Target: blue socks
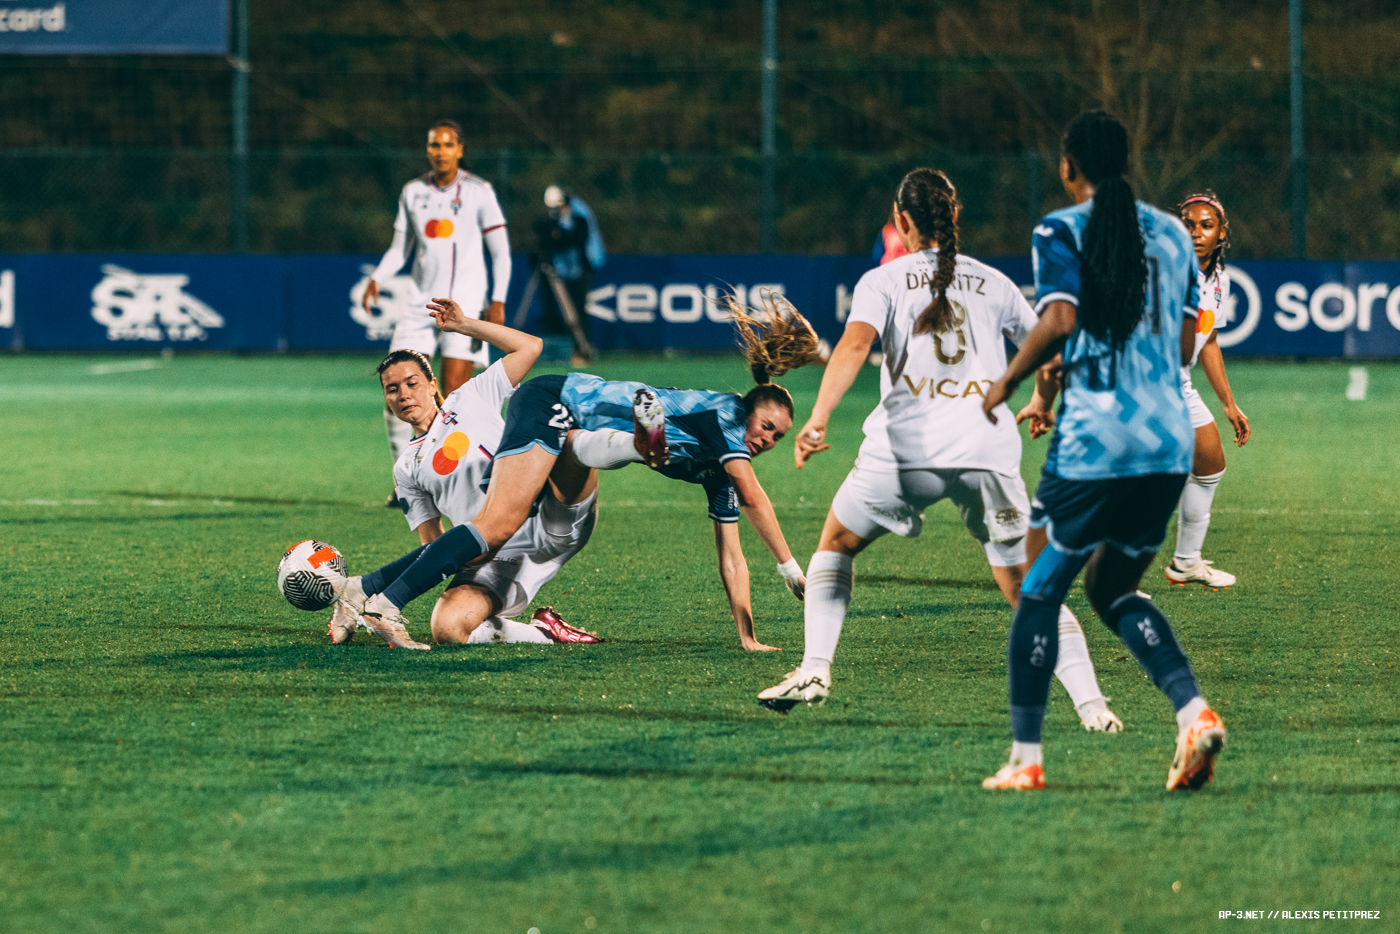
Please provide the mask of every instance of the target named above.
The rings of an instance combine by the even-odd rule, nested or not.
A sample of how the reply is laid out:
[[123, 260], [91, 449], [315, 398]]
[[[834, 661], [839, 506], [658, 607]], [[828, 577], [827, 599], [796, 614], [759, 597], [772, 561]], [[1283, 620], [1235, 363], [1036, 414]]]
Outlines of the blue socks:
[[471, 523], [467, 522], [449, 530], [419, 551], [415, 560], [398, 575], [382, 592], [383, 596], [400, 609], [419, 596], [429, 591], [458, 572], [463, 567], [487, 551], [485, 540]]
[[1119, 637], [1134, 655], [1142, 668], [1161, 691], [1167, 695], [1176, 710], [1180, 710], [1200, 693], [1191, 667], [1175, 638], [1167, 619], [1153, 603], [1135, 593], [1129, 593], [1115, 601], [1110, 607], [1104, 621]]
[[1040, 743], [1043, 720], [1050, 686], [1058, 656], [1059, 599], [1051, 601], [1022, 592], [1008, 641], [1008, 673], [1010, 685], [1010, 710], [1014, 740], [1023, 743]]
[[385, 566], [362, 576], [361, 585], [366, 596], [372, 596], [381, 592], [390, 584], [394, 582], [421, 554], [427, 546], [423, 545]]

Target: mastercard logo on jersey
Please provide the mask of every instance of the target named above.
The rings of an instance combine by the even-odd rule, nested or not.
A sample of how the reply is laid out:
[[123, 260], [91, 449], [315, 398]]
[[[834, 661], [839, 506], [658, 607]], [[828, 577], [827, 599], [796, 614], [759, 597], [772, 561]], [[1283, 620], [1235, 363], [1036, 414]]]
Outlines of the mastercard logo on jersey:
[[452, 235], [454, 228], [452, 221], [448, 219], [432, 219], [427, 222], [424, 228], [424, 235], [428, 238], [446, 238]]
[[470, 448], [470, 441], [467, 435], [461, 432], [452, 432], [444, 441], [442, 445], [433, 456], [432, 461], [433, 469], [440, 475], [445, 476], [453, 472]]

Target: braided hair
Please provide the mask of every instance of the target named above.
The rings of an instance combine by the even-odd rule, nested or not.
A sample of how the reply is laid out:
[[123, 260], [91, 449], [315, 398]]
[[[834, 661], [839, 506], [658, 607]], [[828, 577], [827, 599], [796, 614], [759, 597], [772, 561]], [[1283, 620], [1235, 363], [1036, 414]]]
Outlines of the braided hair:
[[1128, 167], [1129, 147], [1126, 129], [1117, 118], [1102, 110], [1082, 113], [1067, 126], [1062, 142], [1062, 152], [1096, 189], [1089, 218], [1083, 233], [1078, 321], [1080, 327], [1097, 339], [1121, 348], [1136, 328], [1145, 311], [1147, 272], [1143, 241], [1133, 190], [1123, 176]]
[[[431, 383], [435, 379], [429, 358], [421, 352], [410, 349], [400, 349], [392, 351], [381, 361], [376, 370], [382, 381], [382, 374], [390, 367], [399, 363], [410, 362], [417, 365], [425, 378]], [[435, 397], [437, 406], [441, 406], [445, 400], [440, 388], [435, 387]]]
[[956, 212], [960, 206], [955, 188], [943, 171], [922, 167], [910, 171], [902, 180], [897, 190], [895, 201], [899, 211], [908, 213], [920, 237], [938, 245], [937, 268], [930, 285], [933, 300], [920, 315], [914, 327], [914, 334], [936, 333], [941, 334], [953, 325], [953, 312], [946, 292], [953, 281], [959, 247], [959, 233], [956, 221]]
[[1209, 279], [1223, 264], [1224, 256], [1229, 245], [1229, 220], [1221, 201], [1213, 190], [1207, 188], [1203, 191], [1190, 194], [1177, 206], [1177, 214], [1184, 221], [1187, 207], [1197, 203], [1206, 204], [1215, 213], [1220, 232], [1219, 239], [1216, 247], [1209, 256], [1207, 268], [1203, 271]]
[[774, 378], [815, 361], [819, 357], [818, 337], [810, 324], [785, 297], [771, 290], [763, 290], [760, 299], [763, 309], [753, 309], [739, 301], [736, 295], [726, 296], [722, 301], [730, 316], [755, 385], [742, 399], [747, 412], [752, 412], [759, 404], [770, 403], [783, 407], [791, 417], [795, 413], [792, 397], [786, 389], [772, 382]]

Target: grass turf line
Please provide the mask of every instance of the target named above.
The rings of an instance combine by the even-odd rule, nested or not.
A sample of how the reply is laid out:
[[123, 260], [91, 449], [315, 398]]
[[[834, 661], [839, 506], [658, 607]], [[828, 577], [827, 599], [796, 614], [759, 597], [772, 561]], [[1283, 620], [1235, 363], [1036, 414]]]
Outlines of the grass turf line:
[[[1231, 363], [1232, 384], [1257, 433], [1244, 451], [1230, 450], [1206, 554], [1241, 579], [1227, 594], [1167, 587], [1158, 560], [1144, 584], [1169, 615], [1231, 737], [1214, 783], [1200, 795], [1162, 791], [1174, 735], [1170, 708], [1073, 591], [1102, 683], [1129, 730], [1116, 738], [1083, 733], [1061, 688], [1053, 688], [1046, 738], [1048, 795], [991, 795], [978, 787], [1008, 746], [1003, 643], [1011, 615], [950, 505], [932, 508], [921, 540], [883, 540], [857, 560], [857, 585], [828, 707], [775, 717], [752, 700], [801, 657], [802, 616], [747, 526], [759, 638], [785, 648], [781, 655], [743, 654], [728, 617], [701, 491], [635, 467], [603, 477], [600, 524], [589, 546], [540, 597], [610, 639], [604, 646], [476, 647], [409, 654], [369, 644], [329, 647], [323, 614], [295, 612], [276, 593], [272, 571], [285, 544], [312, 535], [335, 543], [362, 572], [415, 544], [400, 516], [383, 509], [388, 463], [371, 360], [364, 357], [178, 357], [147, 370], [91, 373], [94, 357], [6, 357], [0, 367], [1, 426], [13, 452], [0, 463], [0, 527], [0, 859], [0, 929], [23, 931], [557, 931], [1208, 930], [1223, 909], [1377, 908], [1393, 919], [1400, 863], [1394, 567], [1400, 499], [1393, 478], [1400, 366], [1371, 364], [1368, 400], [1345, 401], [1346, 365]], [[789, 441], [755, 463], [800, 560], [806, 561], [878, 392], [869, 368], [831, 423], [832, 451], [796, 472]], [[613, 358], [596, 368], [603, 376], [742, 391], [745, 371], [736, 358]], [[821, 374], [814, 368], [786, 378], [805, 414]], [[1026, 442], [1025, 473], [1033, 483], [1046, 443]], [[429, 598], [409, 610], [410, 628], [425, 635]]]

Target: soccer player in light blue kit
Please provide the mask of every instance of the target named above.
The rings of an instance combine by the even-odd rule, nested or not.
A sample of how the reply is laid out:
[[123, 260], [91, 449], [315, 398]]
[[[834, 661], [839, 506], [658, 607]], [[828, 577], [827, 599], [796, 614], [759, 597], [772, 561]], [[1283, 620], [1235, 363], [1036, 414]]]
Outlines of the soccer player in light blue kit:
[[368, 599], [362, 614], [375, 630], [401, 625], [401, 608], [463, 568], [480, 564], [510, 539], [528, 518], [559, 458], [566, 453], [585, 468], [612, 469], [642, 461], [670, 477], [701, 485], [706, 490], [720, 554], [721, 570], [745, 649], [768, 649], [754, 638], [748, 602], [748, 577], [734, 523], [742, 512], [772, 553], [788, 589], [801, 600], [806, 579], [786, 542], [771, 503], [753, 471], [751, 458], [773, 448], [791, 427], [794, 407], [789, 393], [769, 379], [816, 359], [817, 337], [802, 315], [771, 303], [766, 321], [761, 321], [730, 305], [734, 323], [742, 339], [755, 385], [745, 396], [701, 390], [657, 389], [634, 382], [611, 382], [583, 373], [537, 377], [521, 385], [510, 400], [503, 433], [490, 469], [487, 496], [475, 518], [452, 528], [429, 544], [389, 587]]
[[[1223, 723], [1201, 696], [1194, 674], [1163, 613], [1136, 588], [1160, 545], [1192, 464], [1194, 436], [1180, 381], [1180, 368], [1194, 353], [1194, 328], [1183, 328], [1183, 317], [1196, 315], [1197, 283], [1193, 243], [1177, 217], [1136, 201], [1123, 175], [1128, 163], [1127, 133], [1120, 121], [1101, 110], [1072, 120], [1062, 141], [1061, 179], [1076, 206], [1049, 214], [1034, 231], [1033, 248], [1039, 322], [982, 404], [988, 418], [1038, 366], [1059, 352], [1064, 398], [1031, 513], [1033, 564], [1024, 580], [1009, 639], [1008, 662], [1013, 745], [1008, 764], [982, 783], [988, 789], [1043, 790], [1041, 735], [1046, 702], [1058, 651], [1058, 609], [1078, 572], [1085, 568], [1085, 590], [1094, 609], [1174, 705], [1179, 727], [1176, 753], [1166, 781], [1167, 789], [1198, 788], [1211, 778], [1214, 759], [1226, 742]], [[1048, 406], [1056, 391], [1049, 368], [1038, 372], [1036, 398], [1022, 416], [1053, 424]]]

